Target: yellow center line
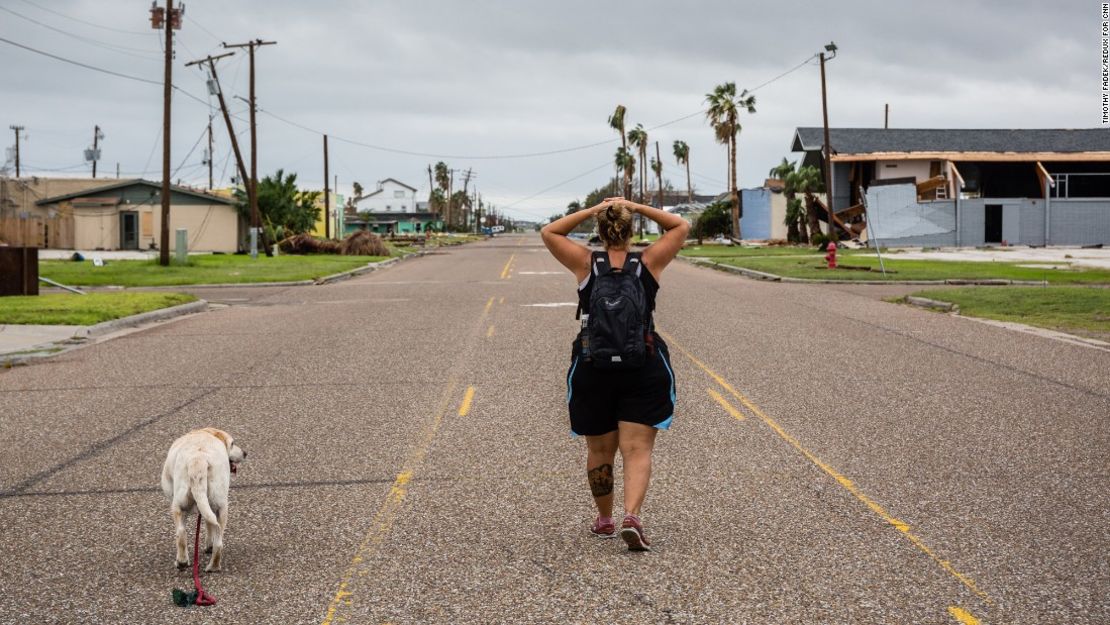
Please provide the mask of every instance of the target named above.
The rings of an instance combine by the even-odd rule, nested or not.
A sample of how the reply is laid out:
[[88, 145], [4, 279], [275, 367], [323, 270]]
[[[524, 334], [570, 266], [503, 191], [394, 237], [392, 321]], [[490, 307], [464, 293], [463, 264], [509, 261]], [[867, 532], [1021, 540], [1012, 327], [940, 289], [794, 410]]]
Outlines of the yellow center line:
[[504, 304], [505, 300], [505, 298], [503, 295], [499, 300], [499, 304]]
[[510, 257], [507, 261], [500, 275], [500, 279], [507, 279], [509, 274], [511, 264], [515, 258], [515, 253], [510, 255]]
[[483, 316], [489, 313], [492, 306], [495, 298], [491, 296], [485, 305], [483, 312]]
[[738, 420], [744, 420], [745, 416], [721, 395], [711, 388], [707, 388], [707, 393], [721, 405], [731, 415]]
[[435, 417], [422, 434], [418, 443], [404, 464], [404, 468], [396, 477], [388, 494], [374, 517], [368, 530], [340, 580], [339, 586], [326, 611], [322, 625], [333, 625], [341, 609], [352, 604], [352, 593], [348, 589], [355, 576], [364, 577], [368, 572], [368, 566], [366, 562], [391, 529], [407, 494], [407, 489], [415, 471], [423, 461], [442, 422], [458, 382], [453, 376], [448, 382], [436, 410]]
[[458, 415], [464, 417], [469, 413], [475, 392], [475, 386], [468, 386], [466, 393], [458, 411]]
[[980, 625], [980, 620], [976, 618], [971, 614], [962, 608], [956, 606], [952, 606], [947, 609], [951, 616], [964, 625]]
[[683, 347], [669, 333], [659, 332], [663, 338], [738, 400], [751, 412], [757, 416], [777, 434], [823, 471], [835, 480], [882, 519], [900, 531], [912, 544], [989, 605], [993, 605], [993, 601], [983, 591], [979, 590], [971, 579], [959, 572], [946, 560], [942, 559], [916, 535], [911, 532], [908, 524], [892, 516], [876, 502], [861, 491], [854, 483], [811, 452], [749, 399], [734, 388], [724, 379]]
[[488, 338], [492, 337], [494, 333], [494, 326], [490, 325], [487, 331], [486, 336]]

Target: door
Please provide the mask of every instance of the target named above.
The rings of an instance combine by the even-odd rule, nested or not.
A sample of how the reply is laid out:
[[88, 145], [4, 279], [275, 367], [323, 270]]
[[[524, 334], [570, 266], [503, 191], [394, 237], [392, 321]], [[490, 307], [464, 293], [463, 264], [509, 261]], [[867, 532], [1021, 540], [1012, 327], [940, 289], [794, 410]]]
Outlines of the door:
[[984, 243], [1001, 243], [1003, 239], [1003, 209], [1002, 205], [985, 205]]
[[138, 213], [134, 212], [120, 212], [120, 250], [138, 250]]

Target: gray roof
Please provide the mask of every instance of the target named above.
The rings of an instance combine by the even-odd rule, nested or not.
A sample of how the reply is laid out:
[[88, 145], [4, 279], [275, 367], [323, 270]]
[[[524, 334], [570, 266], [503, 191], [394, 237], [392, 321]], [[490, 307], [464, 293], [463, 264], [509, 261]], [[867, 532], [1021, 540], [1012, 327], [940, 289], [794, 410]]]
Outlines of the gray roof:
[[[80, 198], [91, 198], [99, 194], [134, 186], [146, 186], [161, 192], [161, 182], [154, 182], [143, 179], [126, 179], [104, 185], [66, 194], [42, 199], [36, 202], [37, 205], [42, 205]], [[171, 195], [177, 193], [204, 199], [216, 203], [234, 205], [237, 201], [219, 195], [182, 187], [175, 185], [170, 185]]]
[[[830, 142], [835, 154], [859, 154], [881, 152], [1014, 152], [1019, 153], [1042, 152], [1077, 153], [1110, 151], [1110, 128], [1074, 129], [900, 129], [864, 128], [830, 128]], [[823, 148], [823, 129], [819, 127], [798, 127], [792, 145], [792, 152], [819, 151]]]

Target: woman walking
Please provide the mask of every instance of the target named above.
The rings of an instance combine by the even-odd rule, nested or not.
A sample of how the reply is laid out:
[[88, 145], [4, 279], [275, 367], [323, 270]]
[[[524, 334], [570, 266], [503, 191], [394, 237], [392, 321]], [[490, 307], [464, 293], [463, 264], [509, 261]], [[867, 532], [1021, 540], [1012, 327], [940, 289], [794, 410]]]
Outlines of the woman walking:
[[[541, 232], [545, 247], [576, 276], [582, 329], [575, 341], [567, 379], [571, 432], [585, 437], [587, 445], [587, 478], [598, 512], [590, 531], [600, 538], [613, 538], [618, 534], [613, 518], [613, 463], [618, 449], [623, 459], [624, 513], [619, 534], [632, 551], [645, 551], [651, 549], [639, 515], [650, 480], [653, 447], [657, 431], [669, 428], [674, 414], [675, 386], [667, 346], [655, 331], [652, 317], [661, 274], [683, 246], [690, 227], [686, 221], [677, 215], [615, 197], [547, 224]], [[637, 213], [656, 222], [666, 232], [641, 253], [630, 251], [633, 215]], [[574, 228], [590, 217], [596, 217], [603, 250], [594, 252], [566, 237]]]

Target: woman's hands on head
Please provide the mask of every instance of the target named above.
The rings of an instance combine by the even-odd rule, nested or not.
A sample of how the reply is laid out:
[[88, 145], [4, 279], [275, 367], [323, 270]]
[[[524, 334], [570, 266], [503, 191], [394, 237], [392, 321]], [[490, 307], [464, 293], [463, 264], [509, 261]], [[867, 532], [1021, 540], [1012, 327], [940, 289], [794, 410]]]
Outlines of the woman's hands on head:
[[624, 207], [633, 213], [637, 213], [636, 204], [627, 200], [622, 196], [616, 196], [612, 197], [606, 198], [596, 207], [595, 214], [605, 210], [611, 207]]

